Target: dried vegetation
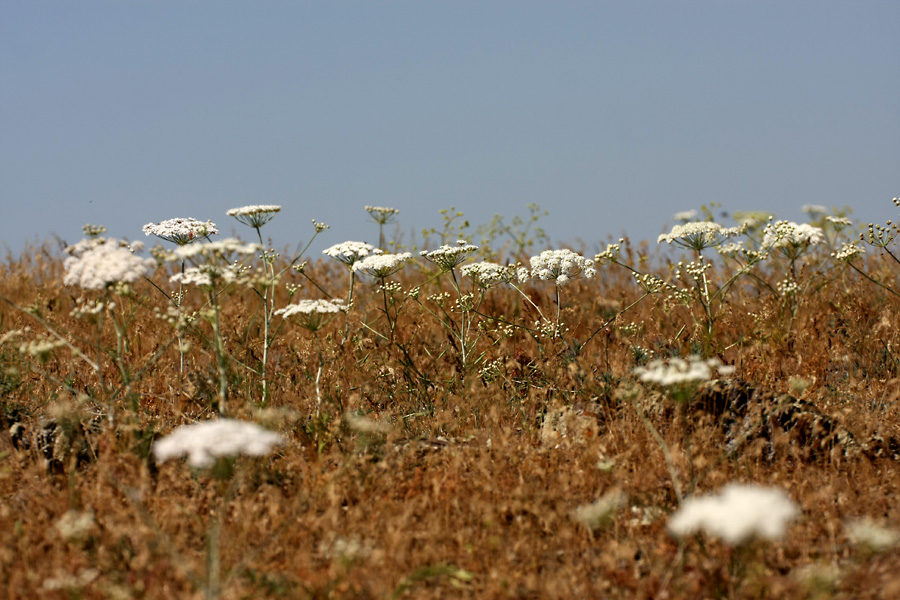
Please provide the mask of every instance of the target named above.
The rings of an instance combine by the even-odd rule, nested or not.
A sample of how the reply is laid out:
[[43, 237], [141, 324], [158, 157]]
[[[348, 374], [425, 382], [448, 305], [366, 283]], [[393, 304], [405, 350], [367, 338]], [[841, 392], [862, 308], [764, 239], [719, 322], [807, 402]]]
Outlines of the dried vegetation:
[[[62, 259], [49, 246], [33, 247], [0, 267], [0, 310], [0, 334], [29, 327], [22, 340], [45, 334], [45, 324], [101, 363], [104, 389], [95, 370], [65, 347], [31, 357], [10, 337], [0, 348], [0, 498], [0, 587], [8, 598], [179, 598], [211, 596], [226, 598], [707, 598], [900, 597], [900, 557], [895, 548], [869, 547], [852, 539], [847, 524], [862, 517], [889, 528], [900, 524], [900, 477], [892, 440], [900, 439], [898, 299], [841, 265], [824, 267], [796, 304], [771, 291], [789, 267], [774, 260], [740, 282], [721, 305], [711, 341], [687, 307], [650, 295], [579, 347], [601, 325], [644, 294], [625, 268], [601, 266], [595, 279], [570, 281], [560, 300], [567, 344], [479, 317], [483, 329], [468, 365], [460, 359], [458, 340], [427, 311], [425, 296], [454, 289], [421, 263], [391, 277], [406, 290], [422, 285], [422, 303], [405, 302], [389, 340], [377, 281], [357, 280], [353, 309], [332, 319], [316, 336], [287, 322], [268, 350], [267, 404], [261, 407], [262, 326], [258, 296], [245, 286], [229, 289], [221, 301], [222, 336], [227, 353], [228, 416], [258, 422], [282, 434], [284, 442], [267, 458], [239, 457], [224, 474], [192, 470], [182, 461], [154, 463], [151, 442], [179, 425], [214, 417], [219, 383], [210, 324], [201, 320], [189, 329], [182, 376], [175, 330], [153, 310], [165, 312], [168, 300], [146, 281], [134, 283], [113, 309], [128, 329], [124, 342], [106, 325], [98, 346], [95, 322], [69, 315], [83, 291], [63, 285]], [[783, 488], [802, 510], [782, 540], [732, 547], [707, 536], [677, 539], [666, 528], [678, 501], [673, 476], [686, 494], [713, 491], [734, 480]], [[637, 380], [632, 369], [649, 358], [698, 353], [714, 356], [736, 369], [725, 386], [743, 385], [754, 408], [735, 413], [733, 393], [708, 389], [682, 405]], [[507, 286], [488, 290], [479, 313], [529, 325], [539, 318], [530, 304]], [[322, 258], [304, 273], [338, 297], [346, 294], [349, 272]], [[845, 435], [829, 435], [816, 416], [801, 427], [767, 413], [764, 401], [828, 416]], [[549, 315], [555, 311], [554, 286], [535, 280], [522, 290]], [[585, 521], [577, 510], [604, 497], [612, 499], [609, 518]], [[881, 256], [871, 253], [856, 263], [873, 276], [892, 276]], [[285, 281], [303, 285], [301, 297], [323, 297], [306, 277], [292, 271]], [[635, 264], [649, 250], [624, 243], [621, 261]], [[660, 277], [671, 276], [662, 258], [651, 259]], [[162, 266], [151, 278], [165, 289], [168, 275]], [[275, 307], [288, 303], [284, 285], [278, 284]], [[188, 293], [186, 304], [197, 310], [204, 296]], [[118, 355], [132, 381], [122, 387]], [[813, 278], [800, 260], [796, 278]], [[323, 369], [316, 394], [320, 347]]]

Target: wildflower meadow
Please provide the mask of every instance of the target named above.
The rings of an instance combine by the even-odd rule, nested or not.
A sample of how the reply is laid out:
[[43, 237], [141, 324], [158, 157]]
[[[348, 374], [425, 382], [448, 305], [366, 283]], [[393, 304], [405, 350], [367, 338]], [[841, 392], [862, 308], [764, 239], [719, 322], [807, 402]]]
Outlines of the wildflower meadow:
[[[125, 232], [86, 224], [83, 241], [70, 246], [32, 245], [0, 266], [0, 597], [17, 598], [900, 598], [900, 255], [895, 201], [886, 203], [884, 224], [857, 224], [848, 211], [808, 205], [804, 224], [749, 210], [718, 223], [710, 206], [676, 214], [656, 241], [596, 240], [596, 247], [553, 245], [540, 227], [541, 207], [472, 228], [455, 207], [438, 213], [442, 222], [408, 245], [397, 234], [404, 215], [393, 207], [360, 206], [372, 225], [370, 239], [341, 241], [340, 224], [325, 224], [273, 204], [225, 208], [218, 215], [170, 216]], [[287, 218], [305, 226], [305, 247], [266, 237], [266, 223]], [[246, 236], [220, 238], [226, 219]], [[309, 251], [314, 242], [332, 244], [320, 254]]]

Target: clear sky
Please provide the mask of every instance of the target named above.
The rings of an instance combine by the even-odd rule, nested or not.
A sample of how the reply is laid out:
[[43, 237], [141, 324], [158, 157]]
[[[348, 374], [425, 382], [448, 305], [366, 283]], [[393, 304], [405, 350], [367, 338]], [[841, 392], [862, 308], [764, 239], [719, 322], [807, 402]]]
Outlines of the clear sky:
[[345, 240], [377, 241], [377, 227], [366, 221], [365, 204], [397, 207], [406, 243], [420, 228], [440, 225], [439, 209], [455, 206], [475, 225], [496, 214], [524, 214], [526, 203], [538, 203], [551, 213], [543, 222], [555, 245], [583, 240], [590, 251], [611, 235], [653, 239], [671, 224], [671, 214], [717, 201], [727, 210], [768, 210], [783, 218], [802, 221], [801, 205], [851, 206], [860, 221], [899, 219], [891, 201], [900, 191], [900, 2], [803, 0], [562, 2], [459, 0], [305, 2], [5, 0], [0, 11], [0, 243], [18, 253], [27, 240], [44, 240], [54, 233], [71, 243], [80, 239], [83, 223], [106, 224], [111, 235], [141, 240], [144, 223], [180, 216], [214, 220], [225, 235], [234, 228], [248, 240], [251, 232], [223, 213], [244, 204], [282, 204], [283, 212], [264, 229], [279, 248], [310, 238], [313, 217], [332, 226], [316, 249]]

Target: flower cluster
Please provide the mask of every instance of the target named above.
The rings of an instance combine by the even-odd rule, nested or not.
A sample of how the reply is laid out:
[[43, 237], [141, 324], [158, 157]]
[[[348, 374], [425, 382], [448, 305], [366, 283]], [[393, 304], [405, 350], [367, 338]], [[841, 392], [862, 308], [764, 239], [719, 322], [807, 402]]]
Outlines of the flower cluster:
[[364, 242], [347, 241], [342, 243], [331, 246], [323, 251], [324, 254], [333, 258], [352, 268], [353, 264], [371, 254], [383, 254], [382, 250]]
[[420, 255], [427, 259], [446, 271], [452, 270], [466, 260], [470, 254], [478, 250], [478, 246], [470, 245], [464, 240], [458, 240], [456, 246], [443, 245], [436, 249], [431, 251], [421, 251]]
[[206, 468], [212, 466], [218, 458], [241, 455], [254, 456], [263, 456], [282, 441], [281, 436], [254, 423], [227, 419], [219, 419], [179, 427], [167, 436], [153, 443], [153, 453], [157, 462], [164, 462], [170, 459], [187, 455], [189, 464], [195, 468]]
[[225, 213], [229, 216], [235, 217], [238, 221], [244, 224], [257, 229], [271, 220], [282, 208], [280, 205], [250, 205], [231, 209]]
[[669, 521], [669, 530], [675, 535], [681, 537], [702, 531], [719, 538], [732, 545], [738, 545], [754, 537], [760, 537], [773, 540], [783, 537], [787, 524], [800, 513], [797, 506], [783, 490], [748, 484], [729, 484], [717, 495], [688, 498]]
[[703, 359], [697, 356], [691, 356], [686, 360], [676, 357], [665, 360], [659, 359], [653, 360], [644, 367], [636, 367], [633, 372], [638, 376], [639, 380], [645, 383], [654, 383], [665, 387], [709, 381], [712, 377], [714, 368], [720, 375], [727, 376], [734, 372], [734, 367], [723, 365], [717, 358]]
[[246, 244], [235, 238], [228, 238], [218, 241], [181, 246], [175, 250], [173, 257], [181, 260], [202, 258], [211, 259], [228, 259], [234, 254], [248, 255], [253, 254], [262, 249], [261, 245], [256, 243]]
[[693, 221], [696, 219], [698, 212], [694, 209], [689, 209], [691, 210], [682, 211], [675, 213], [672, 218], [677, 221], [681, 221], [685, 223]]
[[285, 319], [294, 315], [301, 326], [311, 331], [317, 331], [331, 318], [328, 316], [349, 310], [340, 299], [328, 300], [318, 299], [320, 300], [304, 299], [275, 311], [275, 314], [281, 314]]
[[65, 285], [77, 285], [85, 289], [102, 290], [119, 282], [132, 283], [142, 278], [157, 265], [154, 260], [141, 258], [135, 255], [124, 242], [113, 239], [94, 238], [90, 240], [85, 240], [71, 249], [72, 256], [65, 259], [64, 264], [66, 274], [63, 281]]
[[694, 250], [699, 252], [706, 248], [720, 245], [725, 240], [743, 233], [743, 227], [726, 228], [716, 223], [706, 221], [704, 222], [692, 222], [674, 226], [671, 232], [667, 234], [661, 234], [658, 238], [658, 243], [666, 242], [670, 244], [674, 243], [685, 248]]
[[461, 267], [460, 272], [471, 279], [476, 286], [483, 289], [487, 289], [502, 283], [508, 283], [516, 278], [516, 271], [514, 267], [501, 265], [491, 262], [486, 261]]
[[395, 217], [399, 212], [398, 209], [389, 207], [371, 206], [366, 205], [365, 209], [376, 223], [385, 224], [392, 222]]
[[386, 278], [400, 269], [404, 263], [413, 258], [410, 252], [396, 254], [374, 254], [354, 263], [351, 268], [355, 272], [359, 272], [380, 279]]
[[141, 229], [147, 236], [154, 235], [164, 240], [180, 245], [185, 245], [202, 238], [207, 238], [211, 235], [219, 233], [216, 224], [211, 221], [204, 222], [191, 218], [173, 218], [156, 223], [149, 223]]
[[241, 272], [240, 267], [236, 265], [227, 265], [206, 264], [198, 266], [185, 268], [183, 272], [177, 273], [170, 277], [170, 282], [183, 285], [190, 285], [206, 289], [213, 289], [220, 286], [224, 286], [232, 283], [237, 279]]
[[328, 300], [319, 299], [317, 300], [305, 299], [293, 304], [288, 304], [285, 308], [275, 311], [275, 314], [281, 314], [286, 318], [298, 314], [302, 314], [323, 313], [321, 314], [344, 312], [346, 308], [340, 299]]
[[857, 545], [863, 546], [869, 550], [875, 552], [884, 552], [900, 544], [900, 532], [880, 525], [868, 518], [862, 518], [853, 520], [847, 523], [847, 530], [850, 537]]
[[766, 226], [762, 243], [762, 248], [776, 248], [781, 249], [791, 255], [795, 255], [810, 245], [815, 245], [824, 242], [824, 235], [822, 229], [808, 224], [799, 224], [787, 221], [777, 221]]
[[568, 249], [559, 250], [544, 250], [540, 255], [531, 257], [530, 261], [531, 267], [531, 277], [537, 278], [541, 280], [550, 280], [561, 286], [578, 277], [592, 278], [596, 273], [594, 262]]

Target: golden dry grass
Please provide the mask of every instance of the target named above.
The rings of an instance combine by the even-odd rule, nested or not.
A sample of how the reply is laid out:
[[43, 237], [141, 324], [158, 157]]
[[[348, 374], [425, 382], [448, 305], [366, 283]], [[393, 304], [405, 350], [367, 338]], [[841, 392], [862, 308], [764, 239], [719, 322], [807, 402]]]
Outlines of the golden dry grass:
[[[317, 354], [311, 333], [288, 324], [269, 350], [270, 403], [260, 409], [260, 378], [238, 364], [259, 365], [262, 338], [259, 299], [247, 289], [236, 289], [223, 300], [224, 343], [234, 360], [229, 365], [229, 416], [260, 422], [281, 432], [285, 441], [269, 458], [238, 458], [231, 479], [193, 471], [181, 460], [155, 465], [149, 450], [151, 440], [183, 424], [214, 416], [216, 368], [206, 323], [191, 332], [184, 377], [180, 377], [173, 328], [152, 314], [167, 301], [145, 281], [134, 285], [132, 297], [116, 297], [116, 312], [130, 317], [123, 360], [134, 379], [131, 399], [115, 385], [121, 374], [110, 354], [102, 360], [108, 398], [91, 367], [62, 348], [43, 363], [18, 354], [14, 341], [1, 346], [4, 431], [18, 422], [27, 434], [15, 448], [9, 430], [0, 434], [0, 592], [1, 598], [191, 598], [209, 594], [209, 538], [219, 523], [220, 598], [352, 598], [885, 598], [900, 597], [900, 560], [896, 551], [870, 552], [849, 539], [846, 521], [865, 516], [890, 527], [900, 523], [898, 462], [835, 448], [813, 450], [778, 430], [728, 455], [726, 434], [713, 418], [687, 414], [687, 431], [667, 399], [633, 377], [636, 345], [663, 357], [702, 349], [702, 335], [685, 307], [666, 308], [660, 296], [648, 297], [574, 354], [558, 341], [488, 331], [476, 347], [487, 362], [499, 361], [491, 377], [463, 369], [445, 328], [414, 302], [404, 304], [392, 344], [372, 332], [385, 331], [373, 282], [358, 283], [356, 307], [320, 332], [324, 350], [322, 419], [315, 419]], [[794, 393], [835, 418], [863, 443], [875, 434], [900, 439], [897, 300], [849, 271], [828, 268], [805, 293], [795, 317], [763, 285], [745, 278], [723, 304], [711, 349], [736, 370], [734, 377], [775, 393]], [[641, 418], [642, 413], [662, 433], [682, 486], [706, 493], [734, 480], [784, 488], [803, 510], [783, 540], [735, 548], [703, 535], [681, 541], [666, 530], [678, 500], [661, 447]], [[49, 248], [33, 247], [0, 267], [0, 295], [35, 314], [86, 352], [94, 346], [94, 326], [69, 314], [81, 290], [62, 285], [61, 259]], [[570, 339], [582, 340], [642, 294], [626, 270], [614, 265], [564, 288], [562, 314]], [[573, 511], [616, 489], [627, 499], [608, 526], [592, 530], [572, 518]], [[482, 312], [529, 325], [537, 317], [515, 291], [499, 287], [489, 292]], [[4, 302], [0, 307], [0, 334], [29, 325], [31, 339], [45, 330], [34, 317]], [[347, 272], [321, 260], [306, 271], [326, 290], [345, 295]], [[33, 439], [50, 418], [69, 434], [50, 461]], [[66, 540], [56, 525], [68, 511], [89, 512], [94, 520], [81, 537]], [[539, 282], [523, 288], [536, 304], [553, 313], [553, 286]], [[546, 413], [571, 407], [564, 432], [542, 429]], [[393, 277], [407, 289], [428, 279], [420, 265]], [[785, 265], [773, 261], [758, 272], [771, 285], [784, 277]], [[387, 428], [366, 433], [345, 414], [359, 413]], [[879, 256], [870, 256], [866, 272], [893, 277]], [[429, 282], [423, 293], [452, 290], [445, 277]], [[101, 346], [115, 349], [115, 333], [106, 326]], [[116, 403], [116, 425], [108, 426], [108, 402]], [[300, 295], [320, 298], [308, 281]], [[161, 269], [152, 278], [165, 289], [166, 274]], [[622, 328], [628, 322], [640, 325], [632, 336]], [[288, 302], [280, 283], [276, 306]], [[191, 293], [187, 302], [196, 308], [202, 295]]]

